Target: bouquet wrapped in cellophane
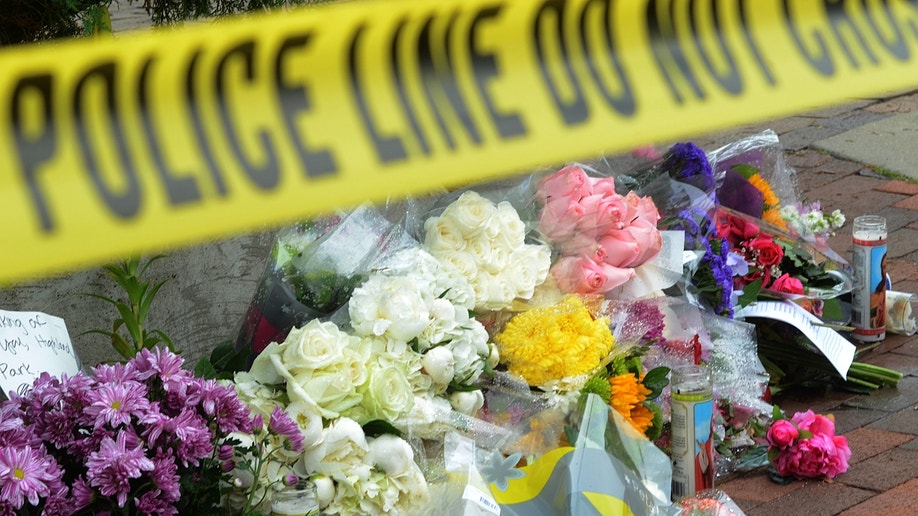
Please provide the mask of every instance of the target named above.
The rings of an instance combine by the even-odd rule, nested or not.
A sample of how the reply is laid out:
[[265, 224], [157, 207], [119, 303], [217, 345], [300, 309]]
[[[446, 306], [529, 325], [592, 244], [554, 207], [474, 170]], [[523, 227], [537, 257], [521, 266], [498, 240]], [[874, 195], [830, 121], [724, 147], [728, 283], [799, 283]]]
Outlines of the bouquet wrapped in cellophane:
[[[289, 470], [316, 483], [323, 513], [480, 514], [534, 510], [576, 514], [590, 505], [603, 513], [671, 514], [681, 509], [669, 499], [669, 369], [686, 364], [705, 364], [713, 370], [715, 405], [714, 429], [718, 475], [767, 464], [764, 437], [773, 412], [766, 395], [768, 373], [759, 358], [756, 326], [732, 317], [742, 306], [766, 295], [825, 301], [839, 296], [849, 286], [844, 264], [819, 238], [785, 216], [773, 220], [775, 208], [797, 200], [791, 183], [773, 174], [790, 174], [773, 133], [764, 133], [707, 154], [692, 143], [675, 144], [659, 159], [619, 173], [602, 164], [571, 164], [498, 182], [475, 185], [379, 207], [364, 206], [282, 230], [236, 346], [251, 357], [251, 368], [234, 376], [241, 397], [259, 413], [280, 405], [303, 430], [305, 451], [291, 461]], [[806, 283], [800, 292], [788, 291], [792, 265], [826, 272], [830, 286]], [[530, 484], [535, 479], [560, 483], [564, 496], [546, 499], [552, 488]], [[606, 487], [597, 492], [590, 482], [601, 473]], [[768, 193], [768, 180], [790, 188]], [[760, 206], [751, 214], [739, 209]]]

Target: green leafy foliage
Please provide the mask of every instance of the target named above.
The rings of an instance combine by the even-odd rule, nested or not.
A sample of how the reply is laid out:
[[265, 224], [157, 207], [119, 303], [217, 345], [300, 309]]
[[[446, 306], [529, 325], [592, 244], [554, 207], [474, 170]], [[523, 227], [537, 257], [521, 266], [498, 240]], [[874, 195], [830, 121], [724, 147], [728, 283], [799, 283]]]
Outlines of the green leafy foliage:
[[214, 348], [209, 356], [204, 356], [195, 364], [194, 373], [198, 376], [210, 379], [233, 379], [236, 372], [248, 370], [248, 362], [249, 350], [245, 349], [237, 350], [233, 341], [223, 341]]
[[104, 335], [110, 339], [112, 347], [125, 359], [130, 359], [143, 349], [151, 349], [160, 344], [173, 352], [178, 353], [170, 337], [160, 329], [148, 329], [145, 325], [152, 303], [161, 288], [168, 280], [162, 280], [157, 282], [145, 281], [142, 278], [151, 264], [164, 256], [158, 255], [141, 264], [141, 258], [134, 258], [115, 264], [110, 264], [103, 267], [107, 274], [121, 289], [126, 298], [116, 299], [93, 293], [85, 293], [84, 295], [100, 299], [112, 305], [119, 315], [114, 319], [111, 330], [97, 329], [90, 330], [85, 333]]
[[401, 437], [402, 433], [390, 423], [386, 420], [376, 419], [377, 420], [372, 420], [362, 425], [362, 429], [367, 437], [378, 437], [385, 434], [389, 434]]

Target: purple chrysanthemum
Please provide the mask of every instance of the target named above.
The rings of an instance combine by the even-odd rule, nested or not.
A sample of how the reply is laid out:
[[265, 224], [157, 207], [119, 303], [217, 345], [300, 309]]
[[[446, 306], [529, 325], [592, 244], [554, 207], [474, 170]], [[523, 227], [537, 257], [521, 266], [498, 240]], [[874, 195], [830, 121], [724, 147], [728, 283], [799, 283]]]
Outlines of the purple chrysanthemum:
[[[98, 451], [91, 453], [86, 462], [89, 485], [98, 488], [102, 495], [115, 498], [118, 507], [125, 507], [131, 488], [130, 480], [141, 477], [145, 472], [154, 470], [155, 466], [152, 460], [146, 456], [144, 447], [135, 436], [131, 437], [128, 430], [122, 430], [114, 440], [109, 437], [103, 438]], [[136, 440], [136, 445], [130, 442]]]
[[155, 467], [151, 474], [151, 478], [160, 491], [163, 499], [171, 503], [179, 500], [181, 496], [180, 487], [180, 477], [178, 473], [178, 467], [172, 450], [160, 451], [153, 460]]
[[86, 414], [95, 418], [94, 426], [98, 428], [106, 424], [116, 427], [120, 425], [126, 425], [130, 423], [132, 415], [142, 415], [149, 410], [150, 404], [147, 398], [147, 389], [145, 385], [134, 381], [129, 381], [124, 383], [101, 384], [93, 391], [90, 398], [91, 404], [86, 409]]
[[9, 502], [15, 508], [21, 508], [26, 500], [34, 506], [39, 503], [41, 498], [47, 498], [51, 493], [52, 487], [56, 489], [55, 481], [59, 485], [61, 473], [54, 459], [30, 447], [2, 447], [0, 451], [0, 497]]
[[214, 418], [219, 432], [228, 433], [236, 431], [250, 431], [251, 411], [239, 398], [233, 386], [221, 384], [213, 380], [194, 380], [195, 391], [200, 393], [200, 406], [204, 413]]
[[278, 406], [275, 406], [269, 421], [269, 428], [278, 434], [284, 436], [289, 444], [291, 450], [295, 452], [301, 452], [304, 448], [304, 438], [297, 423], [287, 415], [285, 411]]
[[129, 381], [140, 381], [139, 374], [132, 360], [124, 364], [119, 363], [111, 364], [101, 364], [92, 369], [96, 381], [101, 384], [116, 383], [114, 384], [123, 383]]
[[185, 398], [185, 389], [193, 379], [193, 375], [182, 368], [184, 360], [181, 356], [163, 348], [157, 348], [153, 351], [144, 349], [135, 357], [134, 362], [140, 376], [145, 379], [155, 377], [160, 381], [165, 392], [178, 394], [181, 398]]
[[140, 514], [152, 516], [171, 516], [177, 514], [178, 510], [173, 504], [169, 502], [157, 491], [149, 491], [144, 493], [138, 498], [134, 499], [135, 505]]
[[652, 303], [645, 301], [638, 301], [631, 304], [629, 308], [629, 318], [641, 321], [646, 325], [647, 329], [642, 337], [642, 340], [656, 343], [662, 345], [664, 340], [663, 333], [665, 326], [664, 317], [658, 306]]

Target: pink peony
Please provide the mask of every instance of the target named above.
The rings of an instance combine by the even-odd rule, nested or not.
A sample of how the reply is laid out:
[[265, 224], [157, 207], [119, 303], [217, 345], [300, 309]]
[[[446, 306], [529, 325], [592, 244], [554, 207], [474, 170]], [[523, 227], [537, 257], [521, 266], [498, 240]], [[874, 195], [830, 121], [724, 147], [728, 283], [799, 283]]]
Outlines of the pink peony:
[[802, 283], [799, 279], [791, 277], [788, 273], [784, 273], [781, 277], [777, 278], [771, 286], [772, 289], [781, 292], [793, 294], [804, 294], [804, 288]]
[[603, 263], [597, 263], [587, 257], [566, 256], [559, 259], [551, 268], [551, 273], [559, 287], [566, 292], [585, 294], [600, 293], [607, 292], [623, 284], [634, 277], [635, 273], [633, 269], [619, 268]]
[[797, 428], [792, 422], [783, 419], [774, 422], [769, 429], [766, 436], [769, 445], [783, 450], [792, 445], [799, 436], [799, 432]]

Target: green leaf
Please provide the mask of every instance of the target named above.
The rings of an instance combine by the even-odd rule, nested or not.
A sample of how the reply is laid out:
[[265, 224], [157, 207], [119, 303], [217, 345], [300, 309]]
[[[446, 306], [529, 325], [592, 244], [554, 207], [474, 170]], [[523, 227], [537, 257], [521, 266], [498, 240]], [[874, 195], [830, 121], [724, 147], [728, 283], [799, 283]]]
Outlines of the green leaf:
[[385, 420], [378, 419], [376, 420], [372, 420], [362, 425], [363, 430], [367, 437], [377, 437], [381, 435], [388, 434], [401, 437], [402, 433], [390, 423]]
[[213, 349], [210, 355], [210, 361], [218, 371], [223, 372], [233, 373], [246, 370], [248, 361], [249, 349], [235, 350], [235, 344], [231, 341], [227, 340], [220, 343]]
[[648, 371], [642, 382], [645, 387], [651, 391], [647, 396], [648, 399], [653, 399], [658, 397], [669, 383], [668, 375], [670, 371], [670, 368], [664, 366], [660, 366]]
[[809, 431], [800, 429], [799, 432], [799, 439], [803, 440], [804, 439], [809, 439], [813, 437], [813, 433]]
[[762, 279], [758, 279], [746, 285], [743, 289], [743, 294], [738, 299], [738, 306], [744, 307], [756, 301], [762, 289]]
[[216, 378], [218, 373], [211, 362], [208, 357], [205, 356], [198, 360], [194, 367], [194, 372], [195, 376], [204, 378], [205, 379], [212, 379]]
[[112, 332], [111, 337], [112, 347], [120, 354], [127, 359], [130, 359], [136, 356], [136, 350], [120, 335]]
[[747, 180], [756, 175], [760, 173], [759, 169], [751, 165], [747, 164], [736, 164], [731, 167], [732, 170], [738, 173], [743, 176]]
[[776, 421], [784, 419], [784, 415], [782, 411], [776, 403], [773, 407], [773, 411], [772, 416], [773, 421]]
[[653, 414], [652, 425], [647, 429], [646, 434], [647, 438], [652, 441], [658, 439], [661, 435], [664, 427], [663, 418], [663, 413], [661, 408], [658, 404], [651, 401], [645, 401], [643, 403]]

